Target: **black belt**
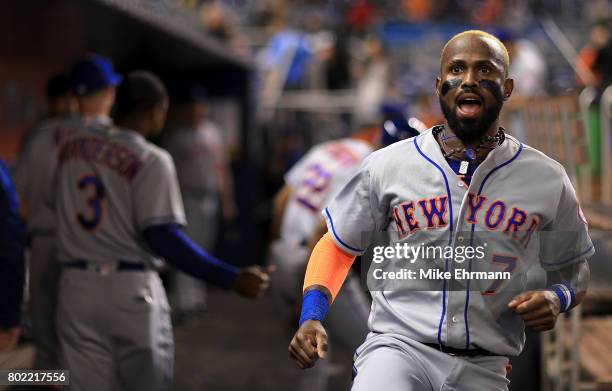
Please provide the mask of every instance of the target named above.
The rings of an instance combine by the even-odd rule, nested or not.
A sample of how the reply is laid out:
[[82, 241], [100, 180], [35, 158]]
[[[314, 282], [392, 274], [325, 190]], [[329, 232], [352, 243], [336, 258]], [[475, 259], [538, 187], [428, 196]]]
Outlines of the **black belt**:
[[423, 344], [432, 348], [453, 356], [462, 356], [466, 357], [485, 356], [496, 356], [498, 355], [483, 349], [479, 348], [469, 349], [460, 349], [438, 344], [430, 343]]
[[93, 270], [100, 273], [104, 274], [113, 271], [144, 271], [148, 269], [146, 265], [140, 263], [125, 261], [117, 261], [116, 263], [102, 264], [94, 263], [83, 260], [76, 260], [63, 263], [64, 267], [80, 269], [85, 270]]

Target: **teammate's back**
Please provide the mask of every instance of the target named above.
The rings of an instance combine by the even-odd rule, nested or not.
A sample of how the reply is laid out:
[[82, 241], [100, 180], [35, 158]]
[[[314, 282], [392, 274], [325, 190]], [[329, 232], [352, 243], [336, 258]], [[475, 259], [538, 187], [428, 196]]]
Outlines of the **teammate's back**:
[[292, 195], [288, 201], [281, 225], [281, 235], [284, 239], [302, 241], [311, 235], [321, 219], [320, 214], [323, 207], [350, 178], [354, 172], [358, 169], [361, 162], [374, 149], [371, 145], [364, 141], [348, 138], [325, 142], [315, 146], [285, 175], [285, 183], [292, 188]]
[[171, 200], [180, 200], [180, 190], [170, 182], [175, 176], [171, 158], [167, 152], [150, 143], [140, 134], [119, 128], [93, 123], [72, 134], [63, 144], [59, 154], [58, 189], [57, 205], [59, 236], [59, 260], [77, 260], [86, 259], [91, 262], [104, 262], [110, 259], [150, 263], [154, 257], [143, 246], [140, 238], [141, 230], [152, 223], [162, 224], [170, 222], [184, 224], [184, 215], [182, 204]]

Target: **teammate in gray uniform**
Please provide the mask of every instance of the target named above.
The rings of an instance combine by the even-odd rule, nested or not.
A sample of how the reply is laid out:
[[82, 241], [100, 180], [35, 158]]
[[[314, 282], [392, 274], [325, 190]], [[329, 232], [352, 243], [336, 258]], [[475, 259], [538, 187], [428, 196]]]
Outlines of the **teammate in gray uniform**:
[[99, 88], [98, 80], [110, 81], [119, 79], [108, 63], [97, 57], [88, 57], [77, 64], [73, 72], [82, 107], [96, 108], [97, 118], [85, 118], [82, 125], [62, 143], [58, 159], [57, 194], [58, 236], [59, 240], [58, 259], [63, 266], [58, 297], [58, 329], [62, 368], [70, 369], [70, 388], [76, 390], [168, 390], [171, 385], [173, 366], [173, 340], [169, 306], [163, 286], [156, 270], [161, 257], [174, 266], [192, 275], [235, 290], [246, 297], [260, 297], [268, 286], [268, 274], [257, 266], [239, 269], [210, 257], [181, 232], [180, 228], [186, 221], [173, 162], [168, 153], [146, 141], [145, 137], [157, 135], [163, 125], [168, 104], [166, 91], [160, 80], [148, 72], [134, 72], [129, 74], [117, 92], [117, 127], [106, 116], [114, 99], [114, 89], [110, 87]]
[[[369, 321], [370, 333], [355, 355], [353, 390], [507, 390], [506, 366], [509, 356], [519, 355], [524, 343], [524, 326], [540, 332], [553, 328], [559, 313], [578, 305], [586, 293], [589, 276], [587, 259], [595, 252], [574, 190], [562, 166], [538, 151], [521, 143], [500, 129], [498, 116], [504, 101], [512, 94], [513, 82], [508, 76], [509, 61], [506, 49], [495, 37], [480, 31], [467, 31], [452, 38], [442, 50], [440, 76], [436, 82], [436, 89], [447, 123], [429, 130], [416, 137], [373, 153], [365, 161], [358, 172], [325, 210], [328, 232], [314, 249], [307, 271], [301, 325], [290, 345], [291, 355], [300, 367], [308, 367], [325, 354], [327, 336], [320, 322], [336, 288], [332, 281], [342, 269], [313, 277], [327, 262], [332, 263], [364, 253], [378, 231], [391, 246], [405, 243], [411, 248], [442, 244], [454, 250], [485, 237], [487, 248], [483, 260], [466, 263], [511, 272], [512, 279], [506, 286], [493, 279], [490, 286], [481, 291], [470, 288], [470, 280], [441, 279], [429, 282], [430, 290], [419, 290], [422, 281], [405, 280], [372, 292], [373, 304]], [[538, 263], [549, 273], [549, 283], [557, 281], [546, 289], [522, 292], [528, 270]], [[451, 273], [461, 267], [457, 255], [434, 259], [439, 271]], [[392, 253], [382, 270], [391, 271], [400, 258]], [[415, 258], [417, 265], [426, 265], [430, 261], [422, 255]], [[323, 248], [331, 238], [330, 248]]]
[[[283, 309], [288, 310], [288, 318], [293, 325], [298, 314], [301, 294], [301, 281], [307, 262], [309, 251], [322, 234], [325, 224], [320, 214], [322, 208], [344, 185], [359, 167], [361, 161], [373, 151], [373, 147], [365, 141], [347, 138], [323, 143], [314, 147], [301, 159], [297, 162], [285, 176], [285, 185], [279, 192], [275, 199], [274, 225], [280, 225], [279, 236], [271, 245], [270, 250], [271, 261], [278, 267], [278, 277], [273, 285], [272, 291]], [[362, 289], [356, 276], [350, 276], [327, 319], [327, 324], [337, 343], [351, 350], [355, 349], [361, 342], [367, 333], [367, 318], [369, 310], [369, 300]], [[325, 390], [327, 388], [330, 359], [311, 372], [301, 374], [296, 389], [307, 391]]]
[[[301, 292], [301, 277], [305, 269], [309, 253], [316, 242], [326, 230], [325, 222], [320, 214], [324, 205], [329, 202], [357, 171], [361, 163], [370, 153], [376, 149], [413, 136], [419, 133], [409, 126], [406, 119], [400, 111], [395, 117], [384, 121], [377, 139], [373, 142], [352, 138], [347, 138], [325, 142], [315, 146], [289, 170], [285, 177], [285, 184], [275, 198], [273, 220], [273, 231], [274, 240], [270, 247], [270, 256], [279, 271], [272, 290], [284, 307], [290, 310], [289, 317], [292, 325], [295, 321], [296, 310], [299, 311]], [[349, 275], [341, 293], [337, 298], [326, 322], [337, 343], [352, 351], [360, 344], [367, 333], [367, 320], [370, 306], [369, 299], [363, 290], [356, 275]], [[302, 375], [297, 389], [313, 391], [327, 389], [330, 358], [314, 370]]]
[[47, 93], [50, 117], [31, 130], [26, 139], [25, 145], [20, 153], [14, 173], [15, 186], [25, 205], [30, 250], [28, 261], [29, 283], [29, 304], [31, 319], [31, 332], [36, 351], [35, 368], [45, 369], [58, 368], [57, 353], [57, 338], [55, 330], [55, 316], [57, 285], [59, 279], [60, 269], [56, 261], [56, 240], [55, 236], [56, 218], [50, 195], [54, 192], [53, 181], [57, 164], [58, 147], [62, 139], [77, 127], [80, 120], [76, 115], [77, 103], [71, 91], [68, 76], [61, 74], [49, 79]]
[[[229, 162], [219, 126], [208, 118], [208, 105], [205, 91], [197, 85], [185, 86], [178, 84], [175, 93], [178, 106], [176, 110], [177, 122], [173, 128], [164, 133], [160, 145], [170, 153], [175, 162], [187, 220], [186, 234], [200, 246], [208, 251], [213, 251], [217, 242], [218, 233], [219, 215], [223, 216], [224, 220], [229, 221], [235, 217], [236, 209], [234, 198], [233, 181]], [[186, 319], [192, 315], [200, 315], [206, 308], [206, 287], [204, 283], [179, 271], [173, 270], [168, 273], [168, 287], [169, 299], [174, 311], [173, 315], [178, 320]]]

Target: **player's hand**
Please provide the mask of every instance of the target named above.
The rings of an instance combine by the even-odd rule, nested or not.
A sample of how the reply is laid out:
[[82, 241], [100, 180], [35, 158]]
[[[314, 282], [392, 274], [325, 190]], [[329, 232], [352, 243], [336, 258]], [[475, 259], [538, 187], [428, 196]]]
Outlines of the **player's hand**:
[[515, 297], [509, 302], [508, 307], [521, 316], [526, 326], [536, 331], [546, 331], [551, 329], [555, 326], [560, 310], [560, 301], [557, 295], [553, 292], [549, 290], [541, 290], [537, 291], [527, 291]]
[[320, 322], [315, 320], [306, 320], [295, 334], [289, 345], [289, 353], [298, 366], [302, 369], [313, 367], [318, 359], [325, 359], [328, 348], [327, 335], [325, 330]]
[[232, 289], [241, 295], [250, 298], [258, 299], [262, 297], [269, 287], [270, 274], [276, 270], [276, 266], [270, 266], [263, 268], [257, 265], [242, 268], [237, 277], [232, 288]]
[[14, 349], [17, 344], [19, 338], [20, 332], [20, 327], [7, 328], [9, 329], [0, 328], [0, 352], [10, 351]]

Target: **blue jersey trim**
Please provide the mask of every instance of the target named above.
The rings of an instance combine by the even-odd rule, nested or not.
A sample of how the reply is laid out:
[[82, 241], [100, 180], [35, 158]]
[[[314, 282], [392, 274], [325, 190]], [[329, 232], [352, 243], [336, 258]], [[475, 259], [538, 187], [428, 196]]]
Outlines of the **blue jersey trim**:
[[[418, 145], [416, 136], [413, 140], [415, 146], [420, 155], [422, 156], [430, 163], [439, 170], [444, 179], [447, 193], [448, 197], [450, 216], [449, 245], [452, 243], [453, 231], [453, 209], [452, 198], [448, 181], [447, 177], [440, 165], [439, 165], [422, 152]], [[443, 281], [443, 287], [442, 311], [438, 328], [438, 343], [442, 346], [441, 334], [442, 326], [446, 313], [446, 280]], [[448, 259], [445, 259], [445, 273], [448, 269]]]
[[1, 201], [6, 202], [6, 207], [8, 212], [17, 215], [19, 214], [19, 206], [18, 197], [14, 186], [11, 180], [9, 173], [9, 169], [1, 159], [0, 162], [0, 185], [4, 194], [5, 199]]
[[[485, 184], [492, 174], [503, 167], [511, 163], [519, 156], [523, 149], [523, 145], [524, 144], [520, 143], [519, 148], [516, 154], [511, 158], [505, 162], [499, 165], [494, 168], [486, 175], [481, 184], [478, 191], [478, 196], [480, 196]], [[470, 281], [469, 278], [467, 282], [466, 293], [466, 298], [464, 310], [464, 319], [466, 331], [466, 349], [469, 349], [470, 343], [470, 337], [468, 317], [468, 312], [470, 293]], [[475, 224], [472, 224], [471, 230], [470, 245], [471, 247], [473, 244], [473, 239], [475, 228]], [[471, 272], [472, 261], [470, 258], [468, 269], [469, 267], [469, 272]]]
[[325, 208], [325, 212], [329, 220], [331, 228], [332, 228], [332, 232], [337, 241], [342, 245], [348, 249], [355, 252], [361, 253], [364, 251], [350, 246], [343, 241], [341, 239], [337, 234], [333, 223], [333, 220], [328, 210], [328, 208]]

